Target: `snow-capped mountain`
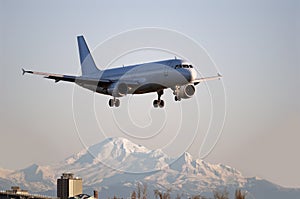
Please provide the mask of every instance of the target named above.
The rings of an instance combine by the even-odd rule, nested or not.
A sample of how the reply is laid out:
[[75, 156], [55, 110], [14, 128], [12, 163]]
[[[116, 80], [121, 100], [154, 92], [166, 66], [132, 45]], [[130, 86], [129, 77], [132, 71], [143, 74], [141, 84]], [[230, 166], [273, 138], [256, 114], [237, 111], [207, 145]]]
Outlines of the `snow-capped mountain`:
[[140, 145], [135, 144], [126, 139], [122, 138], [109, 138], [98, 144], [92, 146], [76, 154], [69, 158], [67, 158], [63, 164], [72, 170], [75, 169], [84, 167], [86, 171], [96, 167], [98, 170], [99, 164], [104, 170], [103, 166], [109, 167], [109, 168], [132, 173], [140, 173], [163, 169], [164, 167], [168, 166], [169, 158], [160, 150], [150, 150]]
[[0, 189], [7, 189], [13, 185], [18, 185], [33, 192], [55, 195], [56, 185], [56, 180], [63, 172], [71, 172], [83, 178], [84, 191], [91, 194], [93, 189], [99, 190], [100, 194], [100, 198], [106, 198], [110, 196], [116, 195], [124, 197], [128, 197], [132, 191], [136, 189], [137, 183], [141, 182], [147, 184], [149, 192], [148, 196], [152, 199], [154, 189], [164, 190], [171, 189], [174, 196], [178, 193], [185, 196], [198, 194], [207, 195], [211, 194], [213, 190], [226, 187], [229, 192], [233, 192], [237, 188], [241, 188], [246, 190], [257, 199], [270, 197], [284, 196], [284, 198], [300, 198], [300, 189], [286, 189], [261, 179], [255, 178], [245, 178], [240, 172], [233, 168], [220, 164], [217, 165], [211, 164], [199, 159], [194, 159], [190, 154], [186, 152], [176, 159], [169, 157], [160, 150], [150, 150], [142, 146], [135, 144], [128, 140], [123, 138], [109, 138], [74, 155], [57, 164], [49, 166], [40, 166], [35, 164], [19, 171], [0, 170]]

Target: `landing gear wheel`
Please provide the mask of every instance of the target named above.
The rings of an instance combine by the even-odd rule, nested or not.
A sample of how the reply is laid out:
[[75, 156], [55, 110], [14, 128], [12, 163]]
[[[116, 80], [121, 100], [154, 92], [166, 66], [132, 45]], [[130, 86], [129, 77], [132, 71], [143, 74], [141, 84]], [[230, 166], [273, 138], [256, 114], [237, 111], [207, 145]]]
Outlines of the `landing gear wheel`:
[[176, 96], [174, 98], [175, 101], [180, 101], [181, 99]]
[[114, 103], [113, 99], [109, 99], [109, 106], [112, 107], [114, 106]]
[[161, 99], [162, 94], [163, 96], [164, 90], [159, 90], [158, 92], [157, 90], [158, 98], [158, 99], [153, 101], [153, 105], [155, 109], [156, 108], [158, 107], [163, 108], [164, 106], [164, 101], [162, 100]]
[[153, 103], [154, 108], [157, 108], [158, 106], [158, 100], [154, 100]]
[[164, 101], [162, 100], [160, 100], [159, 105], [160, 108], [163, 108], [164, 106]]
[[120, 105], [120, 101], [121, 100], [117, 99], [115, 101], [115, 107], [119, 107]]
[[163, 108], [165, 103], [164, 102], [163, 100], [154, 100], [153, 103], [154, 108], [160, 107], [158, 108]]
[[115, 107], [113, 106], [118, 107], [120, 106], [120, 100], [115, 98], [115, 96], [113, 99], [109, 99], [109, 106], [111, 107]]

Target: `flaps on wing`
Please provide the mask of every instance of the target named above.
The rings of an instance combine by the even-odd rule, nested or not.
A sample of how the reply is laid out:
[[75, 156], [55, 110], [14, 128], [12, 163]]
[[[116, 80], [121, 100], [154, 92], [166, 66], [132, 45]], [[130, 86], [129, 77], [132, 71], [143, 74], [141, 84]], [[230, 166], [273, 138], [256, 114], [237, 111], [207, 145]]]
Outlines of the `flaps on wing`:
[[195, 83], [193, 84], [196, 85], [200, 83], [201, 82], [209, 81], [212, 80], [221, 79], [222, 77], [223, 76], [219, 73], [218, 72], [217, 76], [205, 77], [196, 79], [191, 83]]
[[139, 86], [141, 83], [141, 81], [137, 80], [129, 80], [125, 79], [127, 80], [123, 79], [125, 80], [122, 79], [118, 81], [121, 83], [124, 83], [129, 86], [136, 87], [134, 86]]
[[111, 83], [114, 81], [103, 79], [94, 78], [90, 78], [79, 76], [73, 76], [58, 74], [47, 73], [43, 72], [29, 71], [22, 69], [22, 74], [28, 73], [36, 75], [41, 75], [45, 77], [43, 78], [51, 79], [55, 80], [55, 82], [63, 81], [79, 83], [80, 84], [84, 84], [97, 85], [106, 84], [106, 85]]
[[79, 76], [81, 77], [76, 77], [76, 83], [83, 84], [93, 85], [104, 86], [104, 87], [114, 82], [115, 81], [104, 79], [94, 78], [90, 78]]
[[56, 83], [60, 81], [74, 82], [76, 81], [76, 77], [75, 76], [71, 76], [63, 75], [62, 76], [58, 75], [50, 74], [52, 75], [48, 75], [44, 76], [44, 78], [51, 79], [55, 80], [55, 84]]
[[120, 84], [125, 84], [127, 87], [129, 92], [133, 91], [131, 90], [136, 90], [136, 88], [140, 87], [145, 81], [145, 79], [143, 78], [131, 79], [127, 79], [123, 78], [125, 79], [119, 79], [117, 82]]

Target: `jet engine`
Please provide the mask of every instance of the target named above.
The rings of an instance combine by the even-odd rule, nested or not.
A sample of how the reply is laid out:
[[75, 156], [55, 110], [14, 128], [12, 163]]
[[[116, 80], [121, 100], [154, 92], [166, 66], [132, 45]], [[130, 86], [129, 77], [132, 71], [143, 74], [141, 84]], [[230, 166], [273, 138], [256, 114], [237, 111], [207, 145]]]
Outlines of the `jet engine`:
[[128, 94], [128, 87], [126, 83], [121, 82], [117, 82], [112, 84], [107, 88], [107, 93], [115, 97], [122, 97]]
[[194, 85], [190, 84], [189, 85], [179, 86], [174, 90], [175, 100], [176, 101], [180, 101], [182, 99], [187, 99], [192, 97], [195, 93], [195, 89]]

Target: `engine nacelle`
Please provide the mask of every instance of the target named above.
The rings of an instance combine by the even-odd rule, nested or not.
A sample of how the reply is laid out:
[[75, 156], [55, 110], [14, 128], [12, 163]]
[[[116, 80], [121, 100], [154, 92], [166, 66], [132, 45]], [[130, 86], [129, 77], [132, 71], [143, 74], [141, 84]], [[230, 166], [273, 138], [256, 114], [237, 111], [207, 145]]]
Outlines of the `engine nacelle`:
[[174, 92], [174, 95], [177, 97], [174, 99], [178, 100], [191, 98], [195, 93], [195, 89], [194, 85], [190, 84], [188, 85], [186, 85], [178, 87]]
[[128, 87], [126, 83], [121, 83], [117, 82], [112, 84], [107, 88], [107, 93], [115, 97], [122, 97], [126, 95], [127, 95], [128, 91]]

